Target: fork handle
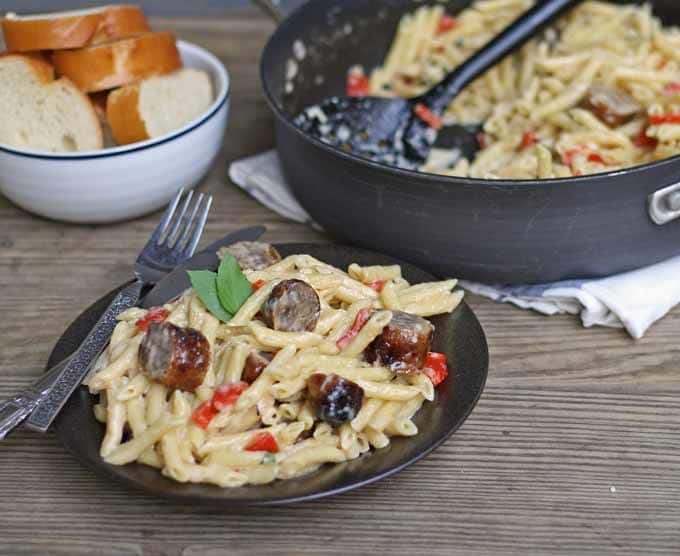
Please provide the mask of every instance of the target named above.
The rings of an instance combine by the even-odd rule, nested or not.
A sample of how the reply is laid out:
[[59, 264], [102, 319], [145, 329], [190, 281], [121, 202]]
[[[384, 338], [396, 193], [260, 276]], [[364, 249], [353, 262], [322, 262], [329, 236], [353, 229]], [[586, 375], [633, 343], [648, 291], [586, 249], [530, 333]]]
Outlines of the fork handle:
[[59, 377], [64, 367], [70, 359], [69, 356], [40, 377], [35, 383], [12, 398], [0, 402], [0, 440], [4, 439], [9, 433], [28, 417], [28, 416], [35, 408], [40, 397], [48, 392]]
[[92, 364], [107, 344], [117, 323], [116, 318], [120, 313], [136, 305], [139, 301], [143, 285], [142, 281], [136, 280], [118, 293], [60, 373], [51, 389], [39, 396], [31, 413], [25, 423], [28, 428], [45, 433], [66, 402], [85, 377]]

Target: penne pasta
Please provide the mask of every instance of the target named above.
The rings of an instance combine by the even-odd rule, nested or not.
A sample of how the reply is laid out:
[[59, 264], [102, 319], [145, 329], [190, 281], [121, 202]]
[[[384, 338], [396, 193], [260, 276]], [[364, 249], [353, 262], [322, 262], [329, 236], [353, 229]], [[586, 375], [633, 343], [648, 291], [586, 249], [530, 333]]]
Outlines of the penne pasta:
[[[550, 179], [617, 170], [680, 154], [680, 133], [677, 125], [659, 130], [649, 130], [652, 117], [676, 115], [680, 77], [680, 42], [676, 28], [663, 26], [648, 4], [631, 5], [589, 0], [566, 13], [546, 31], [495, 66], [461, 92], [441, 116], [443, 125], [484, 124], [483, 143], [473, 159], [464, 158], [457, 149], [433, 149], [420, 171], [453, 176], [495, 179]], [[383, 63], [370, 71], [367, 95], [412, 98], [424, 93], [535, 4], [535, 0], [474, 0], [461, 10], [446, 14], [442, 5], [422, 5], [402, 17]], [[349, 267], [349, 277], [359, 282], [386, 281], [380, 297], [384, 309], [402, 309], [388, 281], [395, 280], [395, 270], [380, 266], [361, 266], [356, 264]], [[619, 127], [634, 119], [644, 121], [629, 138], [629, 146], [616, 152], [607, 144], [621, 139]], [[589, 131], [601, 134], [606, 141], [581, 140], [566, 149], [559, 147], [573, 135]], [[630, 114], [611, 118], [602, 111], [618, 111], [622, 103], [632, 107]], [[337, 295], [348, 304], [357, 300], [356, 296], [343, 285]], [[362, 77], [363, 68], [355, 65], [350, 71]], [[595, 91], [609, 90], [605, 101]], [[655, 113], [654, 105], [662, 105], [662, 113]], [[583, 157], [573, 157], [576, 151], [586, 151]], [[407, 311], [414, 306], [404, 303]]]
[[[169, 415], [164, 415], [151, 425], [142, 433], [138, 436], [124, 443], [117, 446], [112, 450], [102, 454], [104, 461], [113, 465], [121, 465], [135, 461], [146, 449], [151, 447], [171, 430], [184, 424], [185, 420], [181, 418], [173, 417]], [[167, 465], [168, 457], [164, 450], [164, 455]]]
[[345, 357], [356, 357], [363, 352], [366, 347], [376, 338], [389, 323], [393, 314], [389, 311], [379, 311], [374, 313], [362, 328], [345, 348], [341, 349], [341, 355]]
[[[164, 476], [182, 483], [203, 483], [228, 488], [302, 476], [326, 464], [354, 460], [372, 449], [388, 446], [390, 435], [409, 436], [418, 433], [413, 419], [425, 400], [434, 400], [436, 390], [428, 377], [417, 369], [403, 375], [377, 361], [369, 364], [362, 354], [393, 320], [392, 310], [409, 311], [416, 315], [450, 311], [461, 299], [454, 280], [412, 285], [403, 277], [399, 265], [369, 266], [350, 265], [347, 273], [306, 254], [290, 256], [268, 267], [243, 272], [252, 285], [262, 280], [229, 322], [220, 323], [192, 288], [165, 306], [174, 344], [157, 349], [156, 337], [137, 327], [137, 322], [148, 314], [144, 309], [132, 309], [121, 314], [110, 344], [95, 363], [88, 379], [90, 391], [100, 396], [93, 415], [106, 428], [100, 448], [101, 457], [109, 464], [120, 465], [137, 462], [159, 470]], [[284, 280], [304, 280], [319, 297], [319, 316], [301, 331], [279, 330], [267, 327], [257, 314], [266, 301], [270, 305], [273, 286]], [[495, 87], [505, 90], [511, 86], [512, 68], [506, 65], [495, 75]], [[178, 388], [176, 380], [196, 372], [200, 361], [202, 373], [190, 388]], [[424, 12], [417, 27], [429, 28], [437, 23], [431, 13]], [[195, 345], [208, 346], [209, 358]], [[415, 45], [409, 56], [421, 56]], [[602, 132], [594, 124], [591, 133]], [[284, 309], [295, 313], [295, 306]]]

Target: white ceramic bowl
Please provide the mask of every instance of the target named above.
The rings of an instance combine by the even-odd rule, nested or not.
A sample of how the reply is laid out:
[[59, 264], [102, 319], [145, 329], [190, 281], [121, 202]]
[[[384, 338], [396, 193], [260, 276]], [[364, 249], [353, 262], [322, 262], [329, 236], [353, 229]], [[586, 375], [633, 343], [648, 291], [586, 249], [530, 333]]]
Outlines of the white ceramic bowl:
[[181, 187], [194, 187], [209, 169], [222, 144], [229, 108], [229, 76], [223, 64], [213, 55], [199, 46], [178, 40], [178, 47], [185, 66], [207, 71], [212, 79], [216, 98], [206, 113], [174, 132], [148, 141], [103, 150], [72, 153], [52, 153], [17, 149], [0, 144], [0, 192], [20, 207], [48, 218], [79, 223], [96, 223], [111, 222], [136, 217], [159, 208], [168, 202]]

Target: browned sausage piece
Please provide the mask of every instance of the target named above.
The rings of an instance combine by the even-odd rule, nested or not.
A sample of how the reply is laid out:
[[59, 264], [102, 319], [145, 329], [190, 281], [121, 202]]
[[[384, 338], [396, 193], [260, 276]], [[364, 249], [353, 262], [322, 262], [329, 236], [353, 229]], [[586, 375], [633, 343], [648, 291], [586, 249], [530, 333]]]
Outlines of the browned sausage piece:
[[273, 246], [267, 243], [242, 241], [221, 249], [218, 254], [221, 259], [225, 253], [230, 253], [236, 258], [240, 266], [244, 270], [262, 270], [281, 260], [281, 256]]
[[241, 379], [251, 385], [260, 375], [266, 366], [271, 362], [273, 355], [266, 352], [262, 352], [252, 351], [246, 359]]
[[427, 354], [430, 350], [434, 328], [430, 322], [421, 317], [400, 311], [392, 311], [393, 315], [392, 319], [382, 332], [364, 351], [366, 361], [379, 364], [398, 372], [413, 372], [423, 368]]
[[167, 322], [150, 324], [140, 346], [138, 357], [140, 366], [149, 376], [153, 380], [161, 383], [170, 388], [188, 391], [193, 391], [202, 384], [210, 363], [211, 349], [208, 341], [202, 333], [194, 329], [188, 328], [182, 328]]
[[314, 330], [318, 321], [320, 313], [320, 300], [314, 288], [302, 280], [290, 279], [278, 283], [273, 289], [269, 297], [262, 306], [261, 313], [265, 322], [269, 327], [279, 331], [298, 332]]
[[364, 396], [364, 391], [359, 385], [335, 374], [328, 375], [316, 372], [307, 379], [307, 386], [309, 399], [319, 418], [324, 421], [336, 425], [346, 423], [355, 418], [361, 408]]
[[617, 127], [630, 121], [642, 111], [642, 106], [632, 97], [623, 91], [602, 85], [592, 85], [589, 89], [582, 103], [583, 107], [589, 110], [603, 122], [612, 127]]

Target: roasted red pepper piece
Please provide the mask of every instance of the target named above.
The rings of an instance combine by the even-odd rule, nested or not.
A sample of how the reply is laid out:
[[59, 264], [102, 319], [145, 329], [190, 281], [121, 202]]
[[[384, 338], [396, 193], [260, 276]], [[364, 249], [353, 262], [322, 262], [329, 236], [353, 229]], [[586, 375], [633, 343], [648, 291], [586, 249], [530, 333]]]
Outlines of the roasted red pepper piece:
[[562, 160], [564, 164], [570, 167], [572, 166], [574, 157], [581, 152], [582, 152], [582, 149], [573, 149], [566, 151], [562, 156]]
[[456, 18], [447, 14], [443, 14], [438, 23], [437, 34], [442, 34], [451, 30], [457, 26], [458, 22]]
[[384, 287], [386, 281], [382, 280], [377, 280], [367, 284], [368, 286], [378, 292], [381, 292]]
[[258, 279], [253, 283], [251, 287], [252, 287], [253, 291], [256, 291], [266, 284], [266, 281], [262, 279]]
[[205, 402], [196, 408], [192, 414], [192, 419], [195, 424], [201, 428], [206, 429], [211, 421], [220, 411], [233, 404], [237, 401], [242, 392], [246, 390], [249, 386], [246, 382], [239, 382], [237, 383], [226, 384], [217, 388], [211, 400]]
[[587, 158], [589, 162], [597, 163], [605, 165], [606, 163], [603, 157], [598, 153], [590, 153]]
[[667, 84], [664, 89], [664, 90], [667, 94], [671, 94], [680, 93], [680, 82], [674, 82]]
[[370, 92], [370, 79], [362, 72], [354, 70], [348, 73], [346, 88], [346, 95], [352, 97], [356, 97], [367, 96]]
[[272, 453], [276, 453], [279, 452], [279, 446], [274, 436], [267, 432], [263, 432], [254, 436], [244, 449], [247, 451], [264, 451]]
[[218, 412], [213, 406], [212, 401], [206, 401], [195, 409], [192, 414], [192, 421], [199, 427], [203, 429], [207, 429], [208, 425], [217, 414]]
[[448, 375], [447, 358], [445, 354], [437, 352], [428, 352], [423, 372], [430, 379], [435, 387], [445, 380]]
[[417, 103], [414, 108], [414, 111], [417, 117], [418, 117], [428, 125], [434, 129], [438, 130], [443, 127], [443, 123], [441, 119], [431, 111], [428, 107], [421, 103]]
[[155, 322], [161, 322], [165, 320], [169, 315], [169, 311], [161, 307], [154, 307], [149, 310], [145, 316], [138, 320], [137, 320], [135, 324], [138, 329], [142, 331], [146, 331], [150, 325]]
[[526, 131], [523, 135], [521, 144], [522, 148], [527, 148], [537, 143], [537, 138], [536, 134], [532, 131]]
[[343, 336], [338, 340], [336, 344], [340, 350], [345, 348], [364, 326], [370, 317], [370, 313], [368, 309], [361, 309], [357, 314], [353, 323]]
[[680, 113], [671, 113], [667, 114], [653, 116], [650, 117], [650, 123], [654, 125], [659, 125], [668, 123], [675, 124], [680, 123]]
[[235, 403], [243, 391], [247, 389], [249, 385], [245, 382], [239, 382], [237, 383], [232, 383], [223, 385], [217, 388], [213, 396], [212, 401], [213, 408], [218, 412]]
[[633, 141], [636, 146], [640, 148], [655, 148], [658, 144], [658, 139], [651, 137], [647, 136], [647, 127], [640, 132], [640, 133]]

